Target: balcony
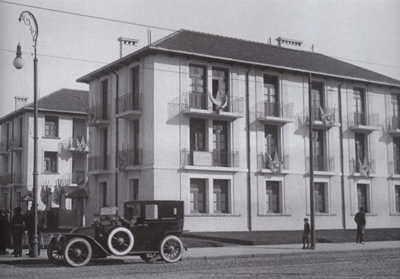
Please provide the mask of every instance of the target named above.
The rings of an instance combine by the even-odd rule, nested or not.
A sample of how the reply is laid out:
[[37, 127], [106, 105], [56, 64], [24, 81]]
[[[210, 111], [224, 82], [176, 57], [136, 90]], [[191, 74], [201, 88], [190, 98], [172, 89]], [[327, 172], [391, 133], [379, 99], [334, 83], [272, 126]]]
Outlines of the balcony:
[[63, 175], [59, 178], [57, 179], [57, 183], [59, 183], [62, 185], [67, 186], [76, 185], [80, 185], [84, 183], [85, 181], [85, 171], [73, 171], [72, 173], [68, 173]]
[[87, 153], [88, 151], [88, 143], [85, 137], [81, 136], [79, 137], [72, 137], [65, 140], [62, 143], [65, 149], [73, 153]]
[[400, 117], [398, 116], [391, 116], [387, 118], [388, 128], [387, 126], [388, 133], [389, 133], [394, 136], [400, 136]]
[[364, 160], [352, 159], [350, 159], [350, 173], [351, 173], [356, 176], [361, 176], [368, 177], [375, 173], [375, 164], [374, 160], [370, 159], [364, 158]]
[[219, 150], [205, 151], [193, 150], [187, 149], [183, 149], [181, 152], [182, 160], [182, 164], [184, 167], [188, 166], [211, 167], [235, 168], [239, 167], [239, 152], [235, 151], [232, 152]]
[[4, 185], [2, 186], [13, 184], [22, 184], [22, 173], [20, 172], [16, 172], [18, 173], [7, 174], [1, 175], [0, 178], [0, 185]]
[[88, 171], [91, 172], [100, 172], [109, 170], [110, 156], [108, 155], [101, 154], [103, 155], [96, 155], [88, 156]]
[[140, 118], [142, 112], [141, 111], [142, 107], [141, 104], [142, 96], [141, 94], [137, 94], [129, 93], [130, 94], [123, 95], [116, 99], [116, 117], [119, 118], [130, 120], [132, 120]]
[[137, 166], [141, 165], [142, 161], [142, 151], [141, 149], [129, 148], [131, 149], [126, 149], [118, 151], [118, 167], [120, 171], [124, 170], [126, 168]]
[[168, 113], [170, 118], [171, 118], [181, 112], [189, 116], [218, 119], [233, 120], [244, 117], [244, 97], [233, 97], [229, 96], [227, 103], [218, 109], [211, 101], [208, 94], [204, 93], [191, 92], [187, 92], [182, 94], [177, 98], [168, 104]]
[[[334, 157], [330, 157], [330, 158], [323, 156], [313, 156], [313, 171], [318, 173], [315, 174], [325, 174], [323, 173], [331, 174], [335, 171], [334, 162]], [[306, 168], [307, 172], [310, 172], [310, 157], [306, 157]]]
[[268, 124], [283, 125], [287, 123], [290, 123], [294, 121], [293, 116], [293, 103], [275, 103], [263, 101], [256, 104], [255, 109], [256, 118], [261, 122]]
[[289, 167], [289, 155], [287, 154], [283, 155], [285, 156], [280, 156], [276, 153], [272, 155], [268, 153], [262, 153], [258, 155], [258, 168], [261, 172], [282, 173], [288, 173]]
[[109, 125], [110, 121], [110, 106], [105, 104], [99, 104], [88, 108], [87, 115], [87, 126], [91, 127], [102, 128], [106, 127]]
[[[329, 129], [337, 124], [336, 119], [336, 112], [335, 108], [329, 107], [323, 107], [317, 106], [319, 107], [312, 107], [311, 110], [311, 116], [312, 124], [314, 128]], [[306, 108], [307, 122], [308, 126], [310, 122], [309, 112], [309, 108]]]
[[366, 133], [375, 131], [379, 130], [379, 113], [371, 114], [356, 112], [350, 112], [348, 116], [348, 125], [350, 129], [356, 132], [362, 132]]

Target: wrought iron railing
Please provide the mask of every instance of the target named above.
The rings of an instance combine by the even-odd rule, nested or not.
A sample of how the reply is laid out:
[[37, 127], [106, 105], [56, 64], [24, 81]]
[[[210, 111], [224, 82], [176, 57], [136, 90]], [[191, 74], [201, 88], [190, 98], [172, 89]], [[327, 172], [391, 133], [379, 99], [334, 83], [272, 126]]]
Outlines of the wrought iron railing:
[[77, 136], [79, 137], [72, 137], [65, 140], [61, 143], [63, 144], [65, 149], [70, 150], [74, 150], [81, 151], [83, 152], [88, 150], [88, 143], [86, 137], [82, 136]]
[[348, 118], [349, 125], [350, 127], [354, 126], [358, 126], [361, 125], [366, 126], [379, 127], [379, 113], [371, 114], [359, 112], [351, 112], [353, 113], [349, 113]]
[[266, 117], [268, 116], [286, 118], [292, 118], [293, 116], [293, 103], [274, 103], [266, 101], [263, 101], [256, 104], [256, 113], [258, 118], [262, 117]]
[[134, 166], [141, 165], [142, 161], [142, 149], [128, 148], [130, 149], [126, 149], [118, 151], [118, 154], [117, 167], [130, 166]]
[[[327, 107], [313, 106], [315, 107], [311, 107], [311, 120], [314, 121], [320, 121], [327, 125], [335, 124], [336, 122], [336, 111], [334, 107]], [[310, 117], [309, 116], [309, 108], [306, 108], [305, 112], [307, 116], [307, 120], [309, 121]]]
[[140, 94], [136, 94], [130, 93], [122, 96], [116, 99], [116, 113], [118, 114], [123, 113], [129, 111], [141, 111], [141, 103], [142, 95]]
[[103, 155], [94, 155], [88, 156], [88, 170], [91, 171], [107, 170], [109, 167], [109, 161], [110, 157], [111, 156], [102, 154]]
[[[182, 165], [189, 165], [196, 166], [194, 165], [203, 166], [208, 166], [206, 165], [217, 167], [239, 167], [239, 152], [237, 151], [229, 152], [231, 151], [215, 150], [215, 149], [211, 151], [207, 150], [202, 151], [198, 150], [184, 149], [181, 152]], [[202, 163], [197, 162], [196, 154], [202, 153]]]
[[364, 160], [364, 159], [361, 160], [352, 158], [351, 160], [350, 158], [350, 173], [359, 173], [363, 174], [368, 175], [371, 173], [375, 173], [375, 163], [373, 159]]
[[279, 172], [283, 170], [289, 170], [289, 154], [284, 154], [283, 156], [272, 154], [273, 155], [266, 153], [260, 153], [257, 157], [258, 169], [267, 169], [272, 170], [275, 172]]
[[[323, 156], [313, 156], [313, 171], [324, 171], [331, 172], [335, 171], [334, 164], [334, 157], [330, 157], [330, 158]], [[307, 157], [306, 160], [306, 165], [307, 171], [310, 171], [310, 157]]]
[[87, 112], [88, 114], [88, 126], [94, 126], [97, 120], [110, 120], [110, 105], [106, 105], [101, 103], [99, 104], [98, 104], [88, 108]]
[[388, 119], [388, 130], [400, 130], [400, 117], [398, 116], [390, 116]]

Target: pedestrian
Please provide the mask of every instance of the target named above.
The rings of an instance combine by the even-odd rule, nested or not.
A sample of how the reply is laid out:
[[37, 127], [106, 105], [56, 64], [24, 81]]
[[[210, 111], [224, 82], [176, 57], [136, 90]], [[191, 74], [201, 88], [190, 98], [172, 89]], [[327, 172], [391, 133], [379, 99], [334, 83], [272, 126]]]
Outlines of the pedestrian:
[[5, 243], [4, 241], [6, 237], [5, 238], [6, 230], [6, 226], [5, 222], [6, 222], [5, 212], [2, 208], [0, 211], [0, 255], [5, 255], [6, 253], [6, 248]]
[[[5, 215], [5, 220], [6, 218], [5, 225], [5, 235], [4, 244], [6, 248], [12, 248], [11, 241], [11, 235], [10, 218], [10, 211], [9, 209], [5, 209], [4, 211]], [[5, 249], [5, 254], [10, 254], [6, 251]]]
[[363, 241], [364, 232], [365, 232], [366, 221], [365, 216], [364, 207], [360, 207], [360, 211], [356, 214], [354, 219], [357, 224], [357, 230], [356, 239], [356, 243], [365, 244], [361, 241]]
[[[29, 257], [34, 257], [33, 244], [34, 239], [35, 219], [35, 212], [32, 205], [32, 207], [31, 210], [27, 211], [25, 215], [25, 228], [27, 231], [29, 243], [29, 252], [27, 255], [31, 256]], [[40, 247], [38, 244], [38, 255], [40, 255]], [[38, 230], [37, 233], [39, 233]], [[37, 224], [38, 226], [38, 221]]]
[[15, 207], [13, 211], [14, 214], [11, 221], [11, 229], [13, 237], [14, 251], [14, 256], [17, 257], [21, 257], [22, 255], [22, 239], [24, 231], [24, 217], [21, 213], [21, 207]]
[[[310, 235], [310, 224], [308, 222], [308, 218], [304, 218], [304, 226], [302, 239], [303, 245], [302, 249], [309, 249]], [[307, 248], [305, 245], [307, 242]]]

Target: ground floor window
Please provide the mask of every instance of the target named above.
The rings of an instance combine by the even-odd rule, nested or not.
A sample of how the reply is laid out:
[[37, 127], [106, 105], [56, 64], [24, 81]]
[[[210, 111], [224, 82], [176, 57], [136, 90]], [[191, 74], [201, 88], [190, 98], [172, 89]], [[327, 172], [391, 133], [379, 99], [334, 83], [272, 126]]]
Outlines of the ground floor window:
[[359, 210], [362, 206], [363, 207], [365, 212], [369, 213], [370, 212], [370, 208], [368, 198], [368, 185], [366, 184], [357, 184], [357, 205]]
[[139, 180], [137, 179], [130, 179], [129, 182], [128, 194], [127, 201], [139, 200]]
[[191, 213], [206, 213], [206, 179], [191, 179], [190, 182], [190, 209]]
[[328, 212], [327, 201], [327, 192], [326, 187], [327, 189], [327, 184], [325, 183], [314, 183], [314, 198], [315, 208], [315, 212], [322, 213], [326, 213]]
[[229, 202], [228, 191], [228, 182], [229, 181], [225, 180], [215, 179], [213, 185], [213, 197], [214, 195], [213, 202], [213, 209], [214, 213], [229, 213], [228, 200]]
[[107, 192], [107, 182], [101, 182], [100, 185], [100, 192], [99, 190], [100, 198], [100, 206], [103, 207], [107, 207], [108, 205], [107, 199], [108, 201]]
[[396, 212], [399, 213], [400, 213], [400, 185], [395, 185], [395, 200]]
[[280, 182], [276, 181], [266, 181], [266, 213], [281, 213], [281, 199]]
[[58, 153], [56, 152], [44, 152], [44, 172], [50, 173], [48, 172], [55, 173], [57, 172], [57, 157]]

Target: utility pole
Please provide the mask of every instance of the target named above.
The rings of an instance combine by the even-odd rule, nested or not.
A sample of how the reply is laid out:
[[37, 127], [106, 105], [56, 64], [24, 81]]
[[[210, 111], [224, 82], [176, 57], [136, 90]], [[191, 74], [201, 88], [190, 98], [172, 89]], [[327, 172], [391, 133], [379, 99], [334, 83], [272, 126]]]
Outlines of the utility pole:
[[310, 216], [311, 236], [310, 234], [311, 240], [311, 244], [310, 249], [315, 249], [315, 226], [314, 193], [314, 182], [313, 159], [313, 121], [312, 98], [312, 75], [313, 74], [309, 73], [308, 81], [309, 93], [309, 140], [310, 172]]

